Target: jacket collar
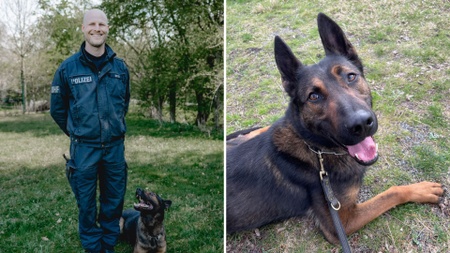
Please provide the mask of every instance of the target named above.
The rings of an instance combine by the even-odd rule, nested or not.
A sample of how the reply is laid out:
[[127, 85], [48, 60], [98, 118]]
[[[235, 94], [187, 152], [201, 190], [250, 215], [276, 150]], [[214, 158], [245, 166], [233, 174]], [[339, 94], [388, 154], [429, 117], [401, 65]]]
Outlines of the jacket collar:
[[[88, 65], [89, 65], [93, 64], [91, 60], [87, 57], [85, 49], [85, 45], [87, 43], [84, 41], [81, 46], [79, 51], [80, 53], [80, 60], [84, 63]], [[108, 44], [105, 44], [105, 50], [107, 55], [106, 57], [106, 61], [110, 61], [112, 59], [116, 56], [116, 54]]]

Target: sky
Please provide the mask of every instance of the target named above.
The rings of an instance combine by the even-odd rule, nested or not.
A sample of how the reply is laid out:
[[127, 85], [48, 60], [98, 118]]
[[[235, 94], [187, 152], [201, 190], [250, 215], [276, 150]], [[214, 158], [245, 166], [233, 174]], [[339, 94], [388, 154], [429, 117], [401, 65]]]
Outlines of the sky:
[[[18, 29], [19, 24], [24, 25], [25, 29], [35, 23], [39, 16], [42, 15], [42, 10], [39, 9], [38, 0], [0, 0], [0, 22], [5, 29], [8, 34], [10, 34]], [[18, 9], [23, 9], [22, 13], [26, 13], [24, 17], [23, 22], [17, 22], [19, 14]], [[100, 4], [103, 0], [91, 0], [90, 2], [94, 5]], [[55, 4], [61, 1], [59, 0], [51, 0], [51, 2]], [[20, 8], [16, 7], [18, 2], [22, 7]], [[68, 2], [76, 2], [70, 0]]]

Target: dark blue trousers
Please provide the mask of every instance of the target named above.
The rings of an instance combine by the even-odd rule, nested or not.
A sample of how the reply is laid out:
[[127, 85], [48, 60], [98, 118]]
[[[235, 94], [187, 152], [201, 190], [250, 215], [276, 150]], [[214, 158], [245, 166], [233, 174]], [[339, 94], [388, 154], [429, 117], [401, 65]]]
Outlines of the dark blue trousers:
[[[79, 212], [79, 231], [81, 243], [84, 249], [88, 251], [99, 252], [107, 249], [112, 250], [117, 243], [120, 232], [119, 223], [123, 208], [127, 179], [127, 167], [124, 155], [124, 141], [121, 139], [108, 145], [104, 145], [85, 143], [72, 139], [70, 149], [71, 159], [70, 163], [73, 167], [69, 176], [69, 181], [77, 201]], [[100, 190], [99, 203], [99, 212], [97, 212], [97, 203], [96, 199], [97, 187], [97, 181]]]

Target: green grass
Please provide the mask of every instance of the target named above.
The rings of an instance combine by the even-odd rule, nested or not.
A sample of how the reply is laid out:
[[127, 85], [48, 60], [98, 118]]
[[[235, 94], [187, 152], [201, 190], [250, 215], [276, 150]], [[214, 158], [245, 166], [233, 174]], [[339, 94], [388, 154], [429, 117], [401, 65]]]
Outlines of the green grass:
[[[380, 159], [367, 173], [363, 190], [372, 196], [392, 186], [428, 180], [442, 182], [447, 188], [450, 184], [450, 90], [449, 51], [450, 3], [446, 1], [396, 1], [313, 1], [264, 0], [260, 1], [227, 1], [227, 91], [227, 133], [249, 127], [269, 125], [282, 116], [289, 100], [286, 94], [282, 91], [280, 78], [273, 55], [273, 39], [275, 35], [280, 35], [304, 64], [313, 64], [319, 61], [324, 55], [317, 29], [316, 18], [318, 11], [327, 14], [341, 26], [356, 49], [365, 67], [366, 78], [372, 90], [375, 111], [379, 121], [379, 129], [375, 137], [380, 147]], [[450, 246], [450, 221], [449, 192], [446, 191], [442, 206], [409, 204], [395, 208], [372, 222], [349, 238], [354, 252], [446, 252]], [[297, 218], [260, 228], [260, 237], [251, 231], [236, 234], [227, 238], [227, 252], [337, 252], [340, 247], [333, 246], [325, 241], [310, 220]], [[244, 34], [251, 34], [251, 40], [242, 40]]]
[[[131, 208], [135, 201], [134, 192], [137, 187], [147, 188], [160, 194], [163, 198], [172, 200], [173, 204], [166, 214], [165, 224], [167, 233], [168, 252], [223, 252], [223, 142], [220, 135], [208, 136], [192, 126], [180, 124], [163, 124], [131, 114], [127, 118], [129, 132], [126, 139], [126, 156], [129, 167], [128, 185], [125, 208]], [[0, 252], [83, 252], [77, 234], [78, 223], [78, 213], [74, 196], [65, 177], [63, 153], [69, 154], [69, 140], [58, 128], [47, 113], [30, 115], [10, 116], [0, 117], [0, 197]], [[120, 243], [115, 252], [132, 252], [131, 247], [124, 243]]]

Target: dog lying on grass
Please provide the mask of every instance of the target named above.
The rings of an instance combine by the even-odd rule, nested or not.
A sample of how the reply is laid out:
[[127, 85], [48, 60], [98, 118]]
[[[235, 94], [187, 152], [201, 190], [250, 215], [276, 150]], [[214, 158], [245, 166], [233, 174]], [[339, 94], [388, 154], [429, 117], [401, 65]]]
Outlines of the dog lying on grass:
[[137, 188], [136, 193], [136, 197], [139, 202], [134, 205], [134, 209], [128, 209], [123, 212], [120, 222], [121, 233], [123, 239], [134, 246], [134, 253], [166, 253], [166, 235], [163, 223], [165, 210], [171, 206], [172, 202], [171, 200], [164, 200], [155, 193]]
[[322, 12], [317, 18], [319, 31], [326, 57], [316, 64], [306, 66], [299, 61], [285, 42], [277, 36], [274, 44], [275, 60], [281, 76], [283, 86], [290, 99], [285, 115], [270, 127], [244, 130], [227, 136], [226, 213], [227, 233], [231, 234], [240, 231], [254, 229], [270, 223], [294, 217], [313, 215], [321, 231], [327, 240], [335, 244], [339, 242], [337, 232], [334, 226], [325, 195], [321, 186], [323, 174], [329, 178], [329, 186], [335, 194], [332, 207], [338, 212], [346, 234], [351, 234], [385, 212], [396, 206], [407, 202], [426, 203], [438, 203], [444, 191], [441, 184], [426, 181], [410, 185], [394, 186], [363, 203], [357, 203], [358, 195], [367, 166], [377, 162], [378, 150], [373, 136], [379, 127], [376, 115], [372, 109], [372, 99], [370, 89], [365, 79], [362, 63], [355, 49], [339, 26]]

